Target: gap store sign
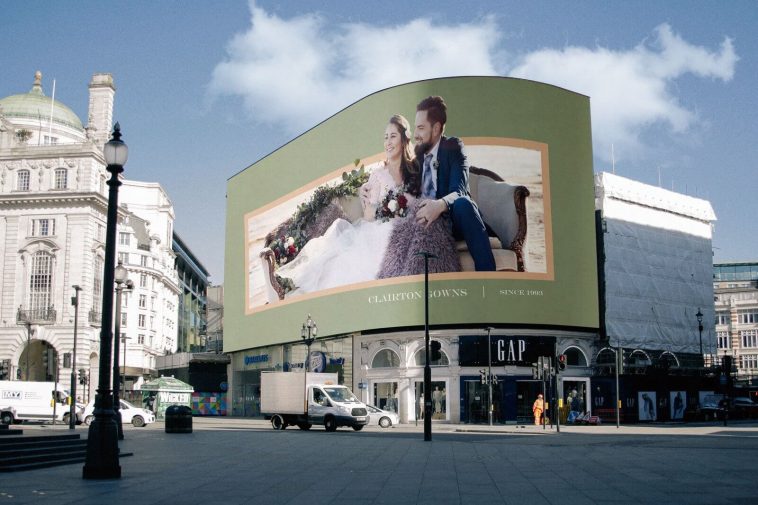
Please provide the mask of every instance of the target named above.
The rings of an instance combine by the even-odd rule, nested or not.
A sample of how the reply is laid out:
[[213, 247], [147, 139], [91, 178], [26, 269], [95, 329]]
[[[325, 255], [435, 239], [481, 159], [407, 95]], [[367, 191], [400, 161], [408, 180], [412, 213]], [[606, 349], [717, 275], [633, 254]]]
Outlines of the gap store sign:
[[487, 335], [464, 335], [459, 337], [459, 366], [488, 366], [490, 356], [492, 366], [530, 366], [537, 361], [539, 356], [554, 356], [556, 339], [552, 337], [530, 336], [503, 336], [491, 335], [489, 353], [487, 346]]

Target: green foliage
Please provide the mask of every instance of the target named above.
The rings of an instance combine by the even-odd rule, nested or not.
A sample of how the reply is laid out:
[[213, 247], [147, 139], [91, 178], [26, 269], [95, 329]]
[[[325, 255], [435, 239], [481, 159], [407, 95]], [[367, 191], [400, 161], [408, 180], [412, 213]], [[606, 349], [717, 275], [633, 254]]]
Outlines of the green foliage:
[[[306, 229], [315, 220], [319, 213], [329, 206], [334, 199], [357, 195], [359, 188], [368, 181], [368, 177], [364, 165], [360, 164], [360, 159], [355, 159], [354, 164], [356, 168], [342, 174], [342, 182], [335, 185], [326, 185], [318, 187], [309, 200], [299, 205], [297, 210], [294, 214], [290, 225], [276, 238], [265, 245], [276, 252], [277, 245], [291, 236], [294, 240], [294, 244], [297, 254], [310, 238], [307, 234]], [[287, 261], [294, 259], [292, 255]]]
[[33, 133], [29, 130], [25, 129], [18, 129], [20, 130], [16, 130], [15, 134], [17, 138], [20, 142], [24, 142], [28, 141], [31, 137]]

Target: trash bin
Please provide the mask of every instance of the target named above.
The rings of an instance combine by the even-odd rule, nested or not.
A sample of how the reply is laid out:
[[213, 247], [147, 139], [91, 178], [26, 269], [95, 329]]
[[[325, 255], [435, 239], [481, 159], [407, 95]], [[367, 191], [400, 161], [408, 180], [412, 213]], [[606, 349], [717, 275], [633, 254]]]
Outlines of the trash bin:
[[190, 407], [177, 405], [173, 405], [166, 408], [165, 421], [165, 433], [192, 433], [192, 411]]

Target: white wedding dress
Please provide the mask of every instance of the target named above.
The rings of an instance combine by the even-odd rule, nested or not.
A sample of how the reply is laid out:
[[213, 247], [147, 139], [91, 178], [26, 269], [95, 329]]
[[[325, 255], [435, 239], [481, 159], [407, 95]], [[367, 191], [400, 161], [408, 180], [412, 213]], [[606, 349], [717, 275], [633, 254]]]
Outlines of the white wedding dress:
[[[355, 224], [341, 218], [334, 221], [322, 236], [309, 240], [293, 261], [279, 267], [276, 272], [279, 276], [292, 279], [296, 288], [285, 296], [288, 297], [376, 279], [392, 230], [394, 219], [384, 221], [359, 219]], [[366, 184], [369, 191], [368, 205], [376, 209], [390, 190], [397, 190], [397, 185], [383, 161], [378, 167], [373, 170]]]

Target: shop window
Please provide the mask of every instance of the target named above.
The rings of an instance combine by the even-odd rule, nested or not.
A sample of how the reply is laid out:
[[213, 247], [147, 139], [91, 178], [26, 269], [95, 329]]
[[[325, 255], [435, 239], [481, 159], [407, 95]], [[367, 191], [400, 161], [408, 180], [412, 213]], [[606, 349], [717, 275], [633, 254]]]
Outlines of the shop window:
[[372, 362], [372, 368], [398, 368], [400, 365], [400, 360], [398, 355], [393, 351], [389, 349], [383, 349], [378, 352], [375, 356]]

